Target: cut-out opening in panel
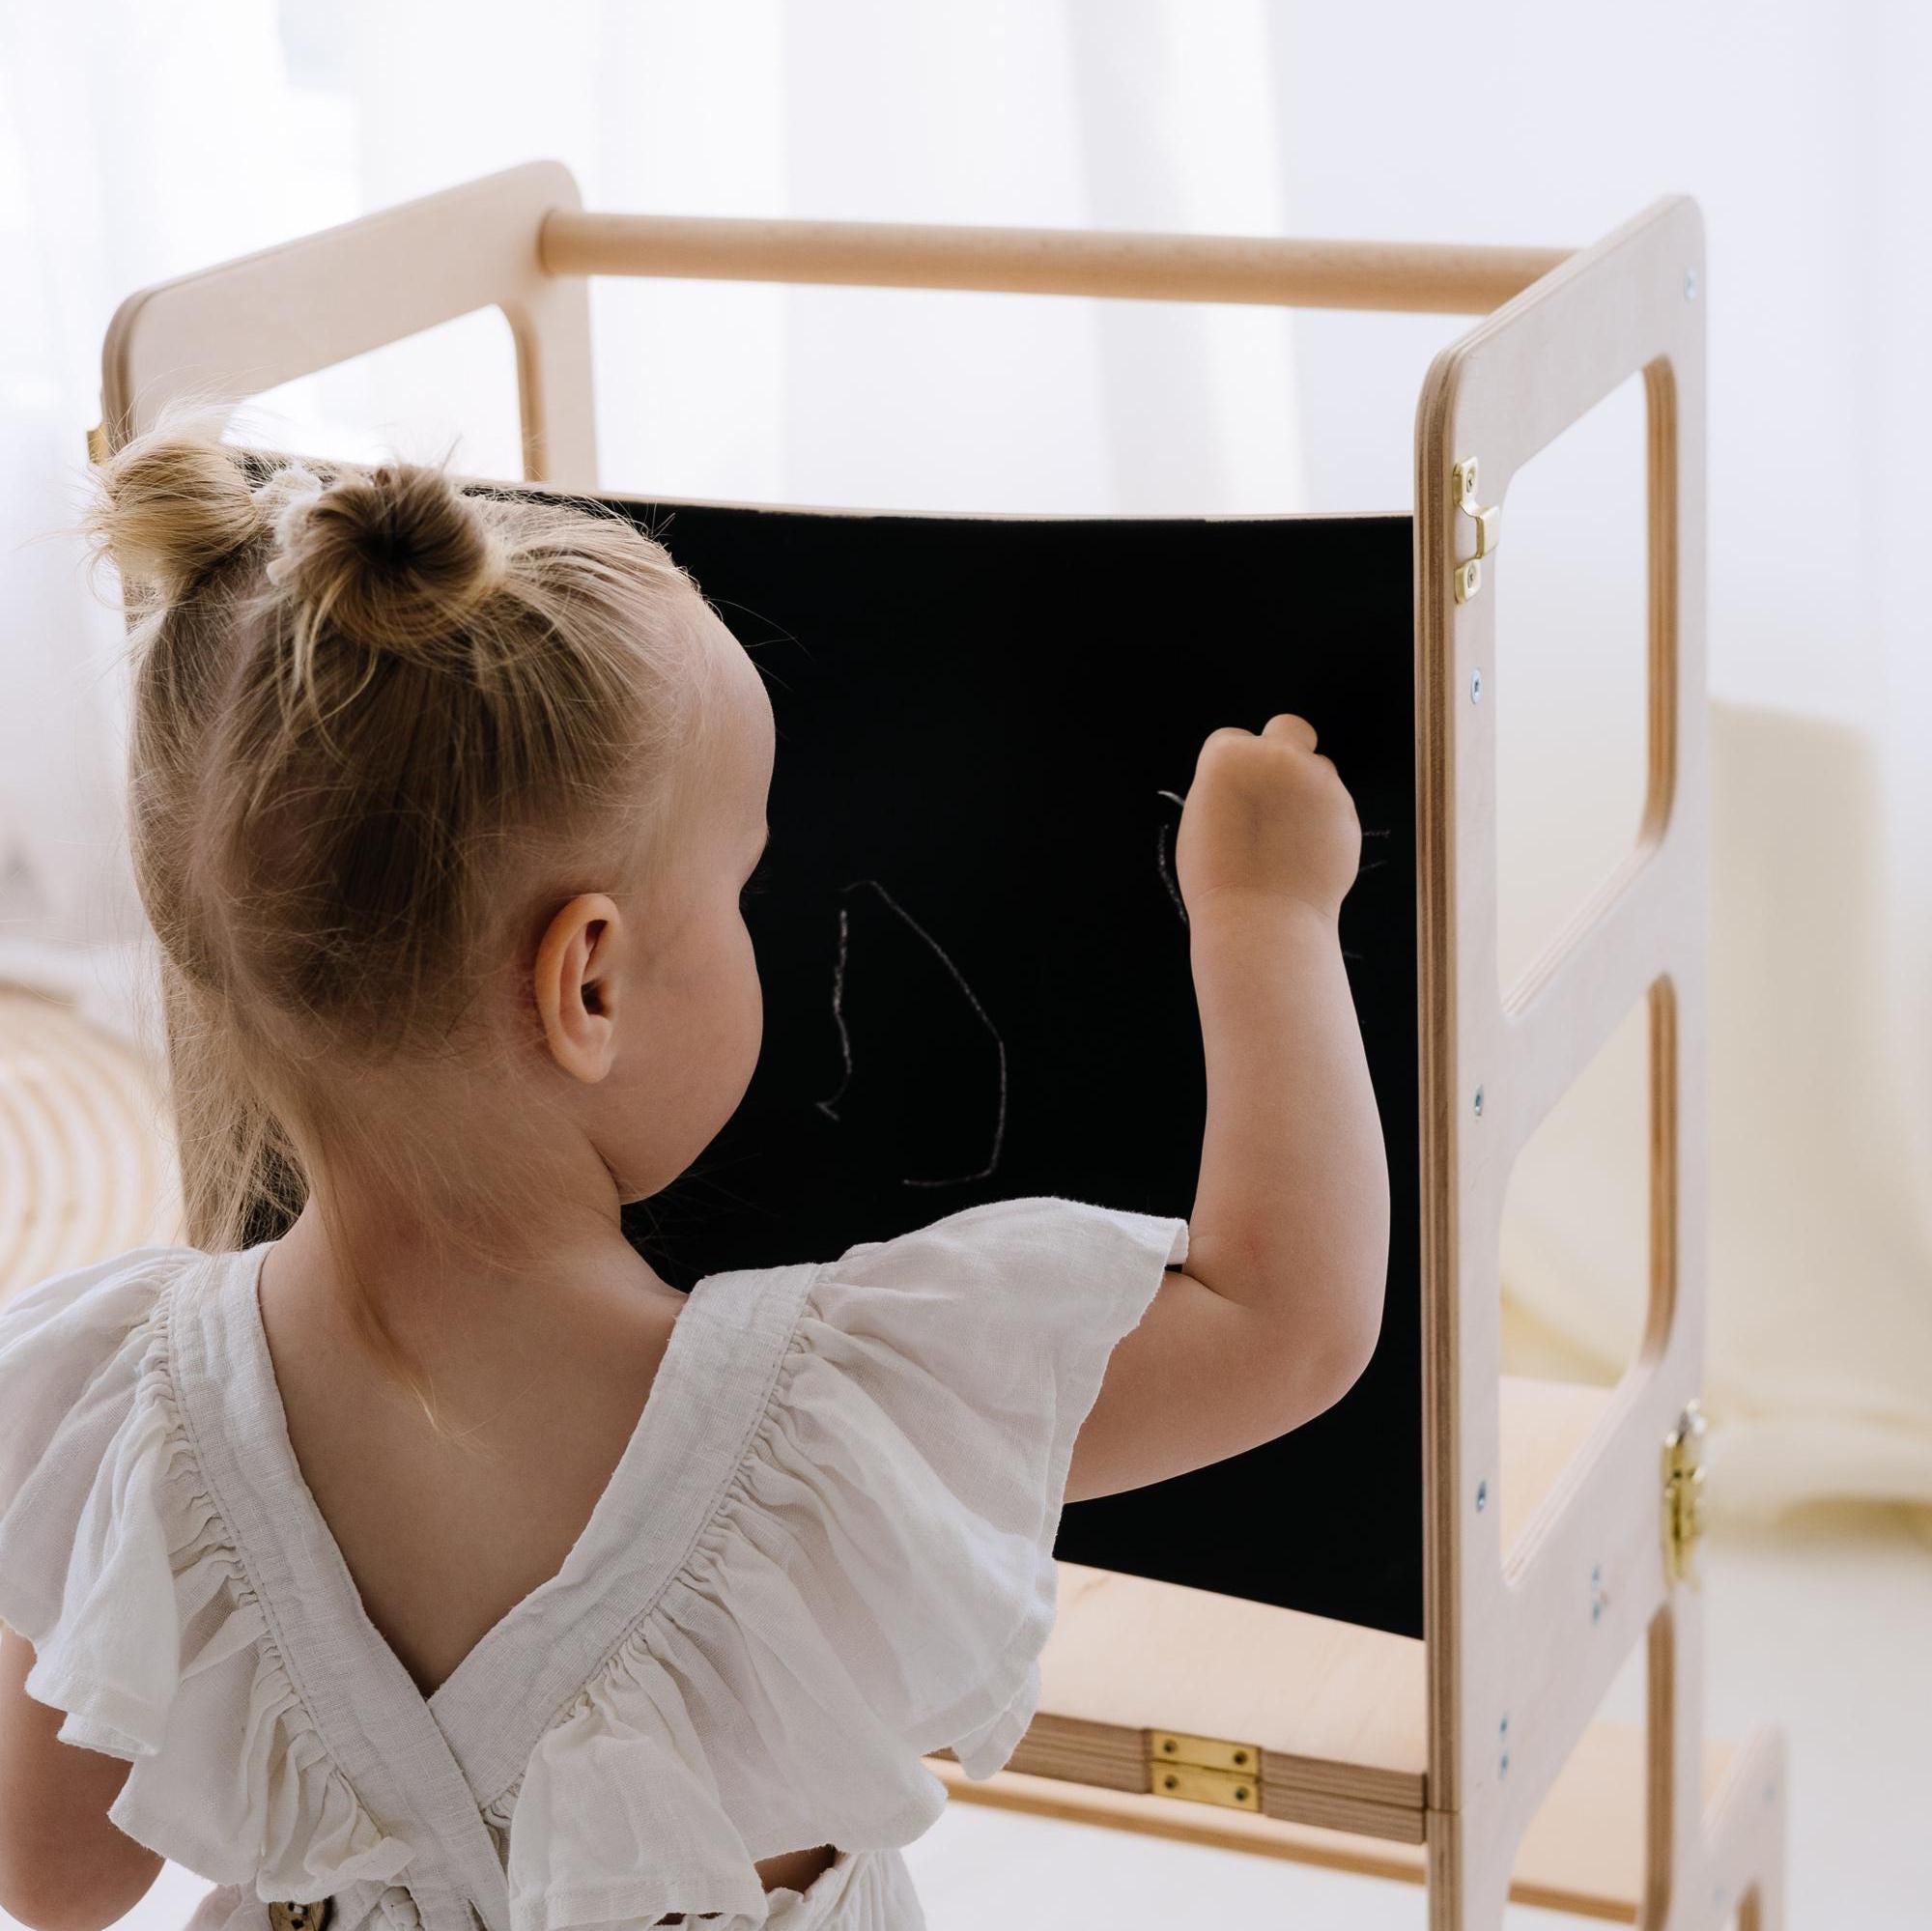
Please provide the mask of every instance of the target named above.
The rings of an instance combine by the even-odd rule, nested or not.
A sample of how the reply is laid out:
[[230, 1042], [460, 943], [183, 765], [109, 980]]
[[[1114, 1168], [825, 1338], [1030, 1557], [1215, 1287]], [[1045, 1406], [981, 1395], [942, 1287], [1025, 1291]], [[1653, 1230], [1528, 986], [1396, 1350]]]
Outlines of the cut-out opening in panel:
[[1533, 1519], [1607, 1410], [1610, 1390], [1639, 1358], [1651, 1320], [1668, 1197], [1660, 1198], [1653, 1170], [1662, 1123], [1652, 1096], [1653, 1060], [1669, 1082], [1669, 988], [1662, 981], [1627, 1014], [1526, 1143], [1512, 1173], [1504, 1204], [1500, 1247], [1502, 1363], [1512, 1390], [1503, 1404], [1502, 1537], [1506, 1564]]
[[1472, 677], [1468, 700], [1495, 706], [1498, 969], [1505, 996], [1635, 847], [1648, 800], [1650, 762], [1650, 619], [1647, 555], [1648, 408], [1644, 377], [1628, 380], [1511, 477], [1502, 508], [1502, 538], [1484, 593], [1496, 596], [1494, 661]]
[[[1651, 1675], [1669, 1641], [1665, 1610], [1633, 1645], [1560, 1766], [1523, 1833], [1511, 1872], [1512, 1905], [1573, 1914], [1575, 1917], [1633, 1923], [1644, 1895], [1651, 1829], [1650, 1753], [1670, 1751], [1669, 1730], [1651, 1731], [1657, 1709], [1669, 1706]], [[1533, 1755], [1548, 1764], [1548, 1749], [1577, 1719], [1576, 1691], [1560, 1684], [1527, 1706], [1484, 1714], [1494, 1734], [1497, 1764], [1514, 1759], [1502, 1775], [1519, 1775]], [[1735, 1757], [1731, 1745], [1706, 1738], [1698, 1769], [1698, 1809], [1707, 1817]], [[1708, 1897], [1709, 1919], [1690, 1909], [1689, 1920], [1751, 1925], [1748, 1897], [1728, 1896], [1719, 1888]], [[1538, 1741], [1536, 1731], [1543, 1724], [1563, 1726], [1556, 1736]], [[1699, 1870], [1694, 1846], [1686, 1846], [1689, 1869]]]
[[[1520, 1910], [1541, 1922], [1544, 1912], [1566, 1914], [1553, 1921], [1575, 1922], [1577, 1917], [1634, 1923], [1643, 1888], [1646, 1838], [1649, 1645], [1639, 1640], [1613, 1676], [1523, 1832], [1511, 1870], [1512, 1925]], [[1558, 1692], [1484, 1715], [1493, 1740], [1498, 1784], [1537, 1774], [1532, 1764], [1547, 1764], [1578, 1715], [1573, 1696]]]
[[515, 336], [501, 309], [485, 307], [261, 393], [238, 410], [227, 439], [247, 445], [368, 464], [395, 456], [418, 462], [445, 462], [458, 474], [515, 480], [525, 474]]

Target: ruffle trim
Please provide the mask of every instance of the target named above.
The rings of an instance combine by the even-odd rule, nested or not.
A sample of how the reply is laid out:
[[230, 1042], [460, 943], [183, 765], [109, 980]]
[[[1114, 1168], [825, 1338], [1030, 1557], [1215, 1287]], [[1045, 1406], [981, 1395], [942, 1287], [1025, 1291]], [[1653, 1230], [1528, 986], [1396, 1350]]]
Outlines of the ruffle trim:
[[[671, 1911], [760, 1926], [773, 1907], [753, 1868], [758, 1860], [827, 1841], [846, 1852], [896, 1849], [922, 1835], [945, 1806], [944, 1786], [917, 1761], [921, 1753], [972, 1731], [979, 1775], [997, 1768], [1026, 1728], [1037, 1691], [1037, 1654], [1052, 1619], [1051, 1556], [1042, 1557], [1045, 1596], [977, 1649], [985, 1667], [982, 1687], [926, 1709], [916, 1698], [923, 1667], [916, 1656], [867, 1681], [822, 1630], [823, 1604], [809, 1600], [805, 1571], [822, 1583], [824, 1567], [802, 1554], [849, 1499], [829, 1506], [795, 1435], [795, 1380], [822, 1367], [809, 1313], [793, 1332], [771, 1396], [732, 1480], [667, 1590], [547, 1731], [520, 1779], [484, 1808], [484, 1820], [507, 1854], [513, 1931], [562, 1931], [618, 1921], [653, 1922]], [[802, 1790], [779, 1739], [841, 1765], [836, 1787]], [[873, 1498], [882, 1513], [908, 1505], [902, 1478], [899, 1495]], [[925, 1466], [905, 1442], [900, 1478]], [[758, 1820], [750, 1841], [733, 1818]]]
[[[976, 1778], [1001, 1769], [1032, 1721], [1039, 1692], [1038, 1658], [1053, 1625], [1057, 1573], [1052, 1555], [1072, 1440], [1093, 1404], [1114, 1342], [1139, 1319], [1160, 1279], [1169, 1250], [1141, 1221], [1119, 1244], [1122, 1288], [994, 1370], [978, 1369], [1009, 1402], [917, 1362], [889, 1330], [930, 1318], [919, 1295], [822, 1273], [808, 1295], [737, 1467], [679, 1568], [540, 1740], [521, 1777], [482, 1810], [508, 1867], [513, 1931], [560, 1931], [683, 1912], [762, 1924], [767, 1909], [754, 1861], [825, 1842], [846, 1852], [895, 1851], [919, 1837], [944, 1809], [945, 1788], [920, 1759], [948, 1746]], [[983, 1350], [990, 1307], [954, 1339]]]
[[[285, 1665], [266, 1613], [195, 1460], [177, 1402], [170, 1358], [171, 1297], [162, 1282], [71, 1408], [63, 1413], [0, 1519], [0, 1616], [37, 1648], [27, 1693], [66, 1714], [60, 1739], [133, 1764], [109, 1817], [129, 1837], [219, 1884], [245, 1886], [263, 1897], [314, 1902], [355, 1881], [391, 1879], [409, 1862], [410, 1847], [380, 1829], [331, 1757]], [[0, 1396], [63, 1364], [44, 1357], [72, 1344], [74, 1322], [54, 1318], [0, 1349]]]

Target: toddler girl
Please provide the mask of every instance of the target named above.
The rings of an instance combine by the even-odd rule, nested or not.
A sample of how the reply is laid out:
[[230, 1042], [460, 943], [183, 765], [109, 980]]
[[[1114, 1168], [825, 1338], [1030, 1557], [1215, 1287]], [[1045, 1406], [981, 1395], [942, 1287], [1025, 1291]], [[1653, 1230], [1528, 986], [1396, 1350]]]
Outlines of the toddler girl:
[[774, 720], [754, 665], [660, 546], [594, 507], [461, 490], [437, 469], [266, 469], [180, 420], [131, 443], [99, 472], [100, 536], [138, 608], [130, 792], [136, 875], [162, 951], [196, 1247], [149, 1248], [45, 1283], [0, 1314], [0, 1905], [39, 1931], [91, 1931], [127, 1912], [169, 1858], [214, 1882], [197, 1927], [546, 1931], [679, 1922], [899, 1931], [922, 1922], [899, 1854], [943, 1806], [923, 1754], [951, 1748], [976, 1777], [1004, 1764], [1034, 1712], [1061, 1503], [1171, 1477], [1286, 1433], [1336, 1401], [1368, 1361], [1378, 1328], [1389, 1211], [1382, 1146], [1336, 933], [1359, 846], [1349, 796], [1298, 718], [1215, 731], [1203, 745], [1177, 843], [1209, 1083], [1198, 1193], [1187, 1222], [1052, 1197], [1000, 1201], [816, 1262], [713, 1275], [680, 1296], [624, 1238], [618, 1209], [666, 1188], [702, 1151], [743, 1097], [761, 1043], [760, 989], [739, 898], [765, 840]]

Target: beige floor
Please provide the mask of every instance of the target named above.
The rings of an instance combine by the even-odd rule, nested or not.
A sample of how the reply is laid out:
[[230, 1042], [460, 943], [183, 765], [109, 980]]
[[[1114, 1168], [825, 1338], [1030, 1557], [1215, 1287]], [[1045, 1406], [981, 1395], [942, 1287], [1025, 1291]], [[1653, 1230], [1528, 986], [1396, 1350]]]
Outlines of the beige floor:
[[[1794, 1743], [1791, 1924], [1795, 1931], [1925, 1931], [1932, 1926], [1932, 1547], [1886, 1517], [1821, 1519], [1770, 1536], [1729, 1536], [1706, 1545], [1713, 1652], [1710, 1688], [1714, 1729], [1734, 1733], [1770, 1712], [1783, 1718]], [[958, 1806], [911, 1854], [933, 1931], [1069, 1931], [1088, 1926], [1126, 1931], [1193, 1924], [1417, 1931], [1426, 1919], [1419, 1890]], [[127, 1922], [142, 1931], [174, 1931], [203, 1887], [172, 1868]], [[1634, 1671], [1616, 1686], [1607, 1714], [1637, 1721], [1641, 1684]], [[1578, 1921], [1523, 1909], [1509, 1917], [1522, 1931]]]

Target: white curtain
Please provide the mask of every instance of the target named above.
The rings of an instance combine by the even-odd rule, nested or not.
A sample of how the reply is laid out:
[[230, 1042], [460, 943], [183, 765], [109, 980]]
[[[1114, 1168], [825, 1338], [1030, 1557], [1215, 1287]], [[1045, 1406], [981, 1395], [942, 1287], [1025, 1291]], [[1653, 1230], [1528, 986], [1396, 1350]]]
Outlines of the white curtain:
[[[1925, 222], [1932, 26], [1904, 3], [1835, 15], [1788, 1], [1586, 12], [1503, 0], [1478, 16], [1416, 1], [1353, 11], [1286, 0], [982, 0], [969, 8], [872, 0], [584, 0], [325, 5], [325, 0], [99, 0], [0, 11], [0, 241], [14, 269], [0, 329], [0, 975], [64, 984], [107, 1013], [121, 1008], [138, 919], [119, 854], [117, 619], [89, 594], [71, 539], [39, 535], [71, 520], [107, 317], [133, 288], [539, 154], [566, 159], [593, 206], [671, 211], [1582, 243], [1669, 189], [1696, 192], [1711, 229], [1713, 670], [1719, 719], [1711, 1391], [1734, 1505], [1852, 1495], [1932, 1504], [1932, 1008], [1931, 773], [1932, 672], [1918, 558], [1932, 522]], [[1461, 323], [913, 294], [608, 283], [594, 293], [604, 481], [642, 493], [873, 506], [1147, 512], [1407, 509], [1413, 404], [1426, 362]], [[1630, 841], [1640, 768], [1640, 396], [1618, 394], [1516, 480], [1497, 572], [1506, 958], [1519, 967]], [[1517, 1359], [1606, 1377], [1634, 1349], [1641, 1290], [1641, 1063], [1634, 1028], [1524, 1158], [1512, 1197], [1505, 1288]], [[482, 316], [268, 399], [310, 447], [441, 452], [483, 473], [512, 469], [516, 444], [507, 330]]]

